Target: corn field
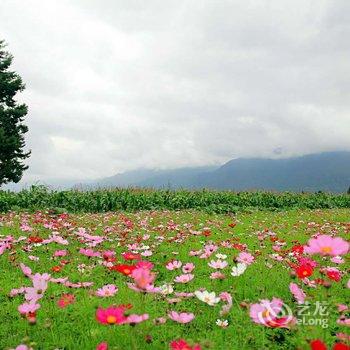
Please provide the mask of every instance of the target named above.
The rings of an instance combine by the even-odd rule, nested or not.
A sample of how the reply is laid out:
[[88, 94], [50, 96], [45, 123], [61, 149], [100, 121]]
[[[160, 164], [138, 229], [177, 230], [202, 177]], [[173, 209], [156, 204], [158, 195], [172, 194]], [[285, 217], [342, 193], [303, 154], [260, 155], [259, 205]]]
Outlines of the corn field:
[[85, 191], [77, 190], [67, 190], [63, 191], [51, 190], [43, 186], [33, 186], [20, 192], [0, 191], [0, 213], [12, 210], [24, 210], [31, 211], [49, 209], [57, 211], [82, 212], [102, 212], [122, 210], [126, 211], [147, 210], [178, 210], [185, 209], [204, 210], [209, 212], [222, 213], [235, 212], [244, 209], [269, 209], [306, 208], [315, 209], [320, 208], [350, 208], [350, 195], [344, 194], [333, 194], [320, 192], [316, 193], [264, 192], [243, 192], [200, 190], [195, 191], [187, 190], [160, 190], [131, 188], [127, 189], [102, 189]]

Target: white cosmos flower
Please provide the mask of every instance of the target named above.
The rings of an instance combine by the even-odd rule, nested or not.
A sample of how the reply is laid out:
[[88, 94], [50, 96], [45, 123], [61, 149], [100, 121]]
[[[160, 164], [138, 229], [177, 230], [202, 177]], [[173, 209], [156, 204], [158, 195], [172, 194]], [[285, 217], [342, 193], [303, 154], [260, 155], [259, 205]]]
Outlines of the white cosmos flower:
[[227, 257], [227, 255], [219, 253], [215, 255], [217, 256], [216, 257], [219, 259], [225, 260]]
[[228, 326], [228, 320], [223, 320], [217, 319], [216, 324], [217, 325], [220, 327], [225, 328]]
[[174, 289], [173, 291], [173, 286], [170, 284], [165, 284], [160, 287], [160, 293], [163, 295], [167, 295], [173, 293]]
[[235, 277], [242, 275], [245, 271], [247, 267], [247, 265], [243, 263], [238, 263], [237, 266], [232, 267], [232, 270], [231, 275]]
[[195, 291], [194, 293], [197, 298], [202, 301], [211, 306], [213, 306], [219, 302], [220, 301], [220, 297], [216, 297], [215, 291], [210, 293], [207, 291], [202, 291], [204, 292], [199, 291]]

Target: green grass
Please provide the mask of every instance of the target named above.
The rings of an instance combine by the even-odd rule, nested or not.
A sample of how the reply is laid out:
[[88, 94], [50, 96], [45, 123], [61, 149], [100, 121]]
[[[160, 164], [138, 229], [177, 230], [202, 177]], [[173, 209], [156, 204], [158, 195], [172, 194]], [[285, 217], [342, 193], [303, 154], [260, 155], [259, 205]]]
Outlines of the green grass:
[[[315, 210], [294, 209], [289, 211], [240, 213], [236, 216], [189, 211], [146, 211], [126, 214], [121, 212], [98, 214], [71, 214], [65, 221], [71, 223], [72, 229], [59, 227], [60, 236], [67, 237], [70, 243], [67, 247], [55, 243], [34, 247], [31, 252], [22, 251], [26, 241], [17, 242], [0, 257], [0, 298], [1, 304], [0, 349], [10, 349], [25, 341], [36, 349], [94, 349], [99, 342], [107, 341], [112, 349], [169, 349], [169, 342], [182, 337], [191, 343], [200, 343], [203, 349], [221, 350], [232, 349], [308, 349], [308, 340], [321, 338], [330, 346], [336, 341], [335, 333], [348, 331], [336, 323], [338, 316], [336, 303], [346, 303], [349, 299], [346, 276], [338, 283], [334, 282], [329, 289], [319, 286], [314, 289], [303, 287], [310, 302], [325, 301], [329, 303], [328, 327], [299, 325], [291, 329], [270, 329], [252, 322], [247, 308], [240, 307], [241, 302], [256, 303], [261, 299], [280, 298], [296, 312], [297, 307], [288, 288], [290, 281], [302, 284], [290, 275], [290, 270], [285, 263], [276, 262], [270, 258], [272, 242], [267, 241], [262, 248], [255, 233], [267, 229], [276, 233], [279, 239], [285, 240], [287, 249], [292, 247], [294, 240], [305, 244], [311, 235], [319, 231], [325, 233], [335, 232], [343, 238], [349, 231], [349, 209]], [[87, 228], [92, 235], [103, 235], [103, 228], [112, 227], [111, 239], [94, 248], [99, 251], [110, 249], [116, 252], [118, 260], [122, 262], [121, 253], [127, 251], [125, 244], [134, 242], [146, 232], [152, 236], [145, 244], [150, 245], [154, 255], [147, 259], [155, 264], [154, 269], [157, 273], [156, 286], [171, 282], [179, 272], [167, 270], [164, 265], [172, 259], [195, 263], [194, 279], [187, 284], [174, 284], [175, 291], [192, 292], [201, 288], [218, 293], [225, 291], [231, 293], [234, 301], [229, 315], [225, 317], [230, 323], [226, 330], [215, 325], [222, 303], [211, 307], [194, 298], [185, 299], [174, 305], [169, 304], [163, 295], [135, 293], [126, 286], [128, 278], [97, 263], [99, 258], [87, 258], [77, 251], [84, 246], [73, 233], [79, 227]], [[17, 308], [24, 300], [22, 294], [11, 299], [8, 294], [12, 288], [31, 285], [29, 279], [24, 276], [19, 267], [20, 261], [30, 266], [34, 272], [49, 272], [55, 277], [68, 277], [72, 282], [91, 281], [95, 285], [87, 289], [71, 289], [52, 282], [40, 302], [41, 306], [37, 313], [37, 324], [31, 325], [18, 313]], [[213, 270], [207, 264], [209, 260], [188, 256], [189, 251], [202, 248], [205, 242], [212, 241], [219, 245], [223, 241], [232, 239], [248, 245], [248, 251], [254, 253], [258, 249], [261, 253], [243, 275], [236, 277], [230, 276], [231, 267], [236, 264], [233, 260], [239, 253], [236, 249], [220, 247], [216, 253], [228, 254], [229, 266], [223, 270], [227, 277], [223, 280], [212, 280], [208, 277]], [[126, 325], [107, 326], [99, 324], [95, 319], [95, 311], [98, 306], [106, 307], [110, 305], [132, 303], [134, 313], [148, 313], [151, 319], [133, 327]], [[34, 223], [35, 214], [9, 212], [0, 216], [0, 234], [17, 237], [30, 235], [20, 231], [19, 224], [26, 219], [35, 230], [30, 234], [48, 238], [51, 230], [43, 227], [43, 223]], [[191, 323], [183, 325], [169, 320], [163, 325], [153, 325], [152, 320], [166, 315], [169, 310], [192, 312], [196, 317]], [[112, 298], [97, 298], [93, 292], [98, 288], [112, 282], [119, 287], [118, 293]], [[63, 259], [70, 260], [59, 273], [52, 273], [51, 268], [59, 263], [59, 259], [51, 258], [56, 249], [68, 249], [69, 255]], [[63, 309], [57, 307], [57, 301], [63, 293], [74, 293], [76, 302]], [[193, 230], [202, 230], [205, 226], [211, 229], [211, 237], [191, 235], [186, 224], [191, 224]], [[123, 221], [126, 216], [134, 223], [133, 229], [127, 232]], [[83, 273], [78, 271], [77, 266], [83, 263], [92, 268]], [[47, 221], [57, 220], [57, 215], [43, 214], [43, 219]], [[177, 231], [166, 228], [170, 220], [179, 225]], [[165, 236], [164, 242], [153, 247], [159, 234]], [[177, 244], [171, 240], [177, 234], [182, 235], [183, 241]], [[28, 255], [38, 256], [40, 261], [30, 261]], [[346, 263], [339, 267], [343, 272], [350, 266]], [[147, 226], [143, 227], [139, 224], [145, 219], [149, 220]], [[323, 266], [328, 266], [330, 262], [319, 260]], [[233, 222], [238, 223], [234, 229], [228, 226]], [[308, 228], [310, 221], [318, 224]], [[150, 335], [150, 344], [144, 339]], [[272, 264], [271, 269], [266, 266], [266, 262]]]

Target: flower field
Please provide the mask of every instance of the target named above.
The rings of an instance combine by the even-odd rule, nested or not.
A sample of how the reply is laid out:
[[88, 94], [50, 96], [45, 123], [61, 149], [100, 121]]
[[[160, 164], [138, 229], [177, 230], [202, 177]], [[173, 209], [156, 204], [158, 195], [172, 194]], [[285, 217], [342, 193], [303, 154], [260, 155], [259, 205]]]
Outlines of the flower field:
[[156, 211], [59, 214], [52, 211], [20, 212], [13, 211], [0, 215], [0, 296], [1, 304], [0, 349], [35, 349], [116, 349], [170, 349], [175, 350], [278, 349], [349, 350], [350, 309], [349, 252], [350, 212], [346, 209], [291, 209], [287, 211], [268, 211], [240, 212], [235, 215], [217, 214], [186, 210], [176, 211]]

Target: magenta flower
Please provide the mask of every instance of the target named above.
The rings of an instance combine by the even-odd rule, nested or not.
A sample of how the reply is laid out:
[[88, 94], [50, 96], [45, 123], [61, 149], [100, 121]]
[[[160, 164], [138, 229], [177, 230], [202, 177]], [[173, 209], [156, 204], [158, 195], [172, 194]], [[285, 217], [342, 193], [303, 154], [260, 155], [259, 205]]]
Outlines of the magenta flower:
[[344, 255], [348, 252], [349, 248], [349, 243], [343, 239], [339, 237], [334, 237], [327, 235], [320, 235], [315, 238], [311, 238], [308, 242], [308, 245], [304, 249], [304, 253], [311, 254], [329, 255], [333, 256]]
[[175, 311], [171, 311], [168, 313], [168, 317], [174, 321], [183, 324], [191, 322], [195, 317], [193, 313], [184, 313], [186, 312], [179, 313]]
[[126, 315], [125, 317], [125, 312], [127, 309], [125, 306], [121, 305], [119, 306], [111, 306], [105, 309], [101, 308], [98, 308], [96, 312], [96, 319], [99, 323], [104, 324], [114, 325], [115, 324], [122, 324], [126, 323], [127, 319]]
[[103, 342], [101, 343], [96, 346], [96, 350], [108, 350], [108, 344], [105, 342]]

